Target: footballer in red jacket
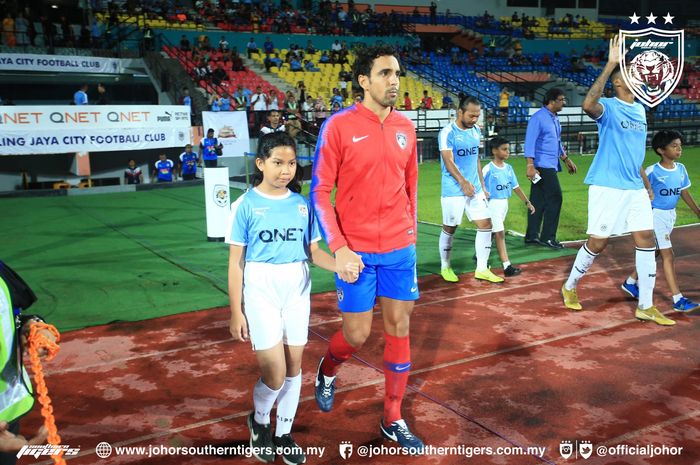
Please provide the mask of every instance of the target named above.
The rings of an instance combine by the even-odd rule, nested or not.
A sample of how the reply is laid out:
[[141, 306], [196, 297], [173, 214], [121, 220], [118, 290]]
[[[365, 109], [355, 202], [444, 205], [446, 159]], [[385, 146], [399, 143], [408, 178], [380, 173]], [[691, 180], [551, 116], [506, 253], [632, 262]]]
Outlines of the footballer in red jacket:
[[[364, 100], [332, 116], [322, 126], [316, 149], [311, 190], [311, 198], [325, 239], [336, 258], [336, 278], [338, 305], [343, 314], [343, 327], [332, 336], [326, 355], [321, 359], [316, 379], [315, 396], [320, 409], [327, 412], [332, 409], [336, 385], [336, 375], [340, 365], [361, 348], [370, 333], [374, 306], [378, 298], [382, 310], [385, 342], [384, 361], [385, 386], [384, 412], [379, 431], [386, 438], [397, 442], [410, 453], [419, 454], [423, 452], [424, 443], [411, 432], [401, 415], [401, 407], [410, 368], [409, 322], [414, 303], [418, 296], [416, 268], [417, 202], [417, 153], [415, 129], [411, 121], [394, 109], [399, 93], [400, 66], [394, 49], [389, 46], [378, 45], [359, 50], [353, 66], [353, 79], [364, 91]], [[349, 263], [357, 263], [361, 270], [359, 277], [350, 271]], [[335, 187], [335, 207], [331, 201], [331, 193]]]

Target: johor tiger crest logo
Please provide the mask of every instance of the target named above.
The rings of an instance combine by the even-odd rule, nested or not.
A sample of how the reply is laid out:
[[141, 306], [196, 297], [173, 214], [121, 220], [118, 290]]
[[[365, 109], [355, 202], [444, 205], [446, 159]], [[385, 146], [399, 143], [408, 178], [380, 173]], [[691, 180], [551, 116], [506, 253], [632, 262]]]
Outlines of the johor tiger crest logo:
[[[637, 98], [649, 107], [655, 107], [671, 94], [681, 79], [683, 69], [684, 53], [684, 30], [665, 30], [654, 27], [649, 27], [638, 31], [619, 30], [619, 36], [622, 77], [630, 90]], [[657, 17], [652, 14], [646, 17], [648, 24], [656, 24]], [[639, 17], [634, 14], [631, 18], [633, 24], [638, 24]], [[673, 17], [667, 14], [665, 24], [672, 23]]]

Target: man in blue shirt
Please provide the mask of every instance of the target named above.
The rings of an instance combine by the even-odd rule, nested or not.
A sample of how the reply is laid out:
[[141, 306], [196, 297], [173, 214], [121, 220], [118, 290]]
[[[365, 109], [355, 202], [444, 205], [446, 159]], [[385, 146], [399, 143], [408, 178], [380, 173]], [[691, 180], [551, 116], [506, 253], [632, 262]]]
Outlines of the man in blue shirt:
[[174, 170], [174, 164], [171, 160], [167, 158], [166, 154], [160, 154], [159, 159], [155, 164], [155, 168], [151, 177], [156, 178], [158, 183], [165, 182], [174, 182], [174, 175], [173, 177]]
[[555, 248], [563, 247], [556, 239], [556, 235], [562, 203], [562, 192], [557, 174], [561, 169], [559, 158], [564, 161], [570, 174], [574, 174], [577, 168], [573, 161], [567, 156], [561, 143], [561, 126], [557, 116], [567, 102], [562, 90], [558, 88], [550, 88], [545, 95], [542, 108], [532, 115], [528, 123], [525, 139], [525, 156], [527, 160], [527, 177], [532, 181], [530, 195], [530, 199], [535, 208], [535, 213], [528, 216], [528, 223], [525, 238], [525, 244], [539, 244]]
[[[599, 147], [584, 182], [589, 185], [588, 202], [588, 239], [578, 252], [569, 277], [560, 290], [566, 307], [575, 311], [583, 310], [577, 295], [576, 287], [579, 281], [591, 266], [596, 257], [605, 249], [611, 235], [630, 233], [636, 246], [635, 263], [638, 276], [639, 302], [634, 316], [641, 320], [653, 321], [660, 325], [676, 325], [675, 321], [664, 316], [653, 304], [653, 292], [656, 276], [655, 244], [653, 230], [653, 218], [651, 200], [652, 192], [650, 184], [643, 167], [646, 147], [647, 125], [644, 107], [636, 101], [623, 78], [619, 66], [620, 59], [619, 36], [610, 39], [609, 60], [587, 94], [582, 106], [587, 115], [595, 120], [599, 128]], [[608, 77], [612, 81], [616, 98], [600, 98]]]
[[87, 94], [88, 86], [87, 84], [83, 84], [79, 90], [75, 92], [74, 97], [74, 104], [77, 105], [87, 105], [88, 103], [88, 96]]
[[196, 176], [196, 173], [198, 161], [198, 155], [192, 151], [192, 145], [188, 143], [185, 147], [185, 152], [181, 153], [179, 157], [180, 161], [180, 175], [183, 180], [194, 180]]
[[204, 162], [205, 167], [217, 167], [218, 162], [217, 162], [219, 154], [223, 147], [214, 136], [214, 129], [210, 128], [207, 132], [207, 137], [202, 140], [200, 144], [200, 150], [201, 158]]

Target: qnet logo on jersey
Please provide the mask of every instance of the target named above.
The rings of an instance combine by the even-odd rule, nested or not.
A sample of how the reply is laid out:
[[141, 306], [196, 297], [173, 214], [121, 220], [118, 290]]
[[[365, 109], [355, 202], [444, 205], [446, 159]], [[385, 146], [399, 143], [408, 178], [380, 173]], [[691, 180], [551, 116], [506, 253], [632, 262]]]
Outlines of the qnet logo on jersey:
[[[619, 36], [622, 76], [630, 91], [641, 101], [650, 107], [655, 107], [671, 94], [681, 79], [684, 61], [684, 30], [666, 30], [651, 26], [640, 30], [619, 30]], [[645, 17], [648, 25], [657, 25], [656, 21], [664, 21], [664, 25], [672, 27], [673, 16], [668, 13], [663, 17], [657, 17], [652, 13]], [[635, 13], [630, 18], [631, 24], [638, 24], [642, 18]]]

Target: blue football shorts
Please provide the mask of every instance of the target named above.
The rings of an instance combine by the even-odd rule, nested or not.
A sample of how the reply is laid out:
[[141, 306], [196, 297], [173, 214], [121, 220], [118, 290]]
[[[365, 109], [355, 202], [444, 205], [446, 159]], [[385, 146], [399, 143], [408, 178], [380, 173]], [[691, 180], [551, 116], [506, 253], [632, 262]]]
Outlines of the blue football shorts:
[[338, 305], [342, 312], [360, 313], [372, 310], [376, 302], [377, 297], [385, 297], [397, 300], [412, 301], [419, 299], [416, 265], [416, 248], [414, 244], [404, 248], [384, 253], [374, 253], [355, 252], [362, 257], [364, 268], [356, 282], [351, 284], [343, 281], [336, 275], [336, 282]]

